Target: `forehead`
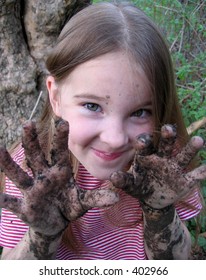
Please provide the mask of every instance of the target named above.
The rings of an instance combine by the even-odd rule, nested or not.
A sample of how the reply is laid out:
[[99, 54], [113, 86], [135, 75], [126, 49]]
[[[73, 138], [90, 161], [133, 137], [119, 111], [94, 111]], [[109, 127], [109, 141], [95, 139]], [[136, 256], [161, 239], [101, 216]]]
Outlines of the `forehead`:
[[77, 66], [64, 82], [61, 89], [62, 102], [69, 105], [77, 102], [90, 102], [99, 104], [103, 101], [107, 105], [111, 105], [111, 109], [120, 110], [120, 108], [126, 110], [134, 110], [141, 105], [150, 104], [151, 102], [151, 96], [146, 77], [139, 65], [131, 61], [131, 59], [124, 53], [119, 52], [117, 53], [110, 53], [88, 61]]
[[[111, 82], [114, 81], [118, 82], [122, 84], [126, 82], [136, 86], [143, 85], [148, 86], [148, 82], [146, 76], [140, 66], [136, 61], [130, 57], [132, 56], [124, 52], [118, 52], [114, 52], [103, 55], [85, 62], [77, 66], [70, 74], [64, 82], [69, 83], [79, 80], [87, 80], [94, 83], [97, 83], [111, 80]], [[104, 84], [98, 84], [103, 86]], [[110, 84], [106, 84], [109, 86]]]

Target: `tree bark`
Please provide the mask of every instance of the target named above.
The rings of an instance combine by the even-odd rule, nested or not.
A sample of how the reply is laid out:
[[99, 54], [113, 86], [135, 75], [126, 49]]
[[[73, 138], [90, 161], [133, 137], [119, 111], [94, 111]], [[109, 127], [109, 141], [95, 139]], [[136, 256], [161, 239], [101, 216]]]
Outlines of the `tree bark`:
[[62, 28], [72, 15], [93, 2], [89, 0], [0, 0], [0, 25], [1, 29], [0, 36], [0, 125], [0, 143], [9, 148], [20, 136], [22, 123], [29, 118], [38, 98], [40, 91], [43, 91], [43, 96], [37, 109], [34, 117], [38, 117], [42, 109], [46, 95], [45, 82], [46, 69], [44, 63], [46, 55], [54, 43]]

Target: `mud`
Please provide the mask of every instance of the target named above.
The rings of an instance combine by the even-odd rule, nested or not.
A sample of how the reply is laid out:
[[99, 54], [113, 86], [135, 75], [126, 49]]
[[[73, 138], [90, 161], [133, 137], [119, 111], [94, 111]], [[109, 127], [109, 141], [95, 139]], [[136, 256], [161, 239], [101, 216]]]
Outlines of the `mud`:
[[102, 189], [83, 191], [79, 189], [72, 175], [72, 168], [69, 159], [68, 140], [69, 128], [68, 123], [62, 120], [58, 120], [56, 124], [53, 142], [52, 155], [52, 162], [49, 164], [46, 160], [43, 152], [40, 146], [36, 129], [35, 123], [31, 122], [27, 122], [24, 126], [24, 131], [22, 140], [27, 162], [33, 173], [32, 178], [19, 166], [15, 163], [7, 151], [3, 148], [0, 149], [0, 167], [5, 173], [7, 177], [13, 181], [22, 193], [22, 198], [17, 198], [6, 194], [0, 193], [0, 207], [5, 208], [12, 211], [29, 226], [29, 233], [32, 233], [32, 239], [30, 235], [29, 246], [32, 254], [38, 257], [38, 259], [50, 259], [54, 253], [51, 248], [55, 247], [53, 243], [58, 242], [58, 237], [68, 225], [70, 221], [75, 220], [82, 215], [89, 209], [95, 207], [105, 207], [113, 204], [118, 201], [118, 196], [114, 190], [106, 189]]

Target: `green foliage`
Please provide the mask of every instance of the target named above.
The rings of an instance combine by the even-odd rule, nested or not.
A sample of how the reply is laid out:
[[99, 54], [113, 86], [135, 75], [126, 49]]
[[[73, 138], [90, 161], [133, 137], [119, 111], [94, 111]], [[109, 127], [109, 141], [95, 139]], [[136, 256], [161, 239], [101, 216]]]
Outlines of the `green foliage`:
[[200, 247], [206, 252], [206, 217], [205, 215], [201, 215], [197, 218], [191, 219], [191, 220], [187, 222], [187, 226], [190, 232], [192, 240], [193, 245], [197, 247], [197, 246]]

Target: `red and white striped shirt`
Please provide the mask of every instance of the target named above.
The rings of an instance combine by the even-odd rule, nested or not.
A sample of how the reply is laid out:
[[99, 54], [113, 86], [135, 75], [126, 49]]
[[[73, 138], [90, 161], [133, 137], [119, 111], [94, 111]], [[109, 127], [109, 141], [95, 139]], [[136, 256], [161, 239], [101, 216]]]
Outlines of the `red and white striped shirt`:
[[[58, 249], [56, 259], [63, 260], [71, 260], [80, 259], [84, 260], [105, 259], [124, 260], [147, 259], [144, 248], [144, 237], [142, 211], [138, 200], [119, 190], [120, 200], [116, 205], [106, 209], [93, 208], [80, 218], [70, 224], [76, 241], [81, 245], [77, 252], [70, 249], [62, 242]], [[0, 246], [7, 248], [13, 248], [21, 240], [28, 228], [29, 227], [12, 213], [6, 209], [2, 209], [0, 229]], [[194, 190], [183, 203], [176, 204], [176, 208], [181, 220], [187, 220], [197, 215], [201, 209], [200, 197], [198, 191]], [[101, 187], [107, 187], [107, 182], [98, 180], [89, 174], [82, 165], [80, 165], [77, 180], [78, 185], [82, 188], [87, 189], [93, 189]], [[13, 183], [6, 177], [5, 188], [6, 193], [13, 195], [17, 197], [23, 196]], [[24, 151], [20, 146], [14, 155], [14, 159], [20, 166], [24, 158]]]

